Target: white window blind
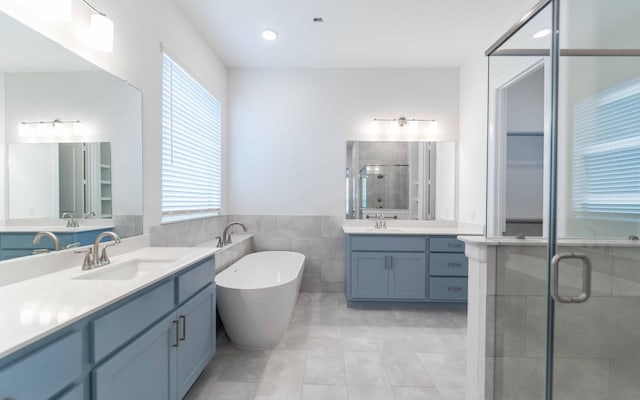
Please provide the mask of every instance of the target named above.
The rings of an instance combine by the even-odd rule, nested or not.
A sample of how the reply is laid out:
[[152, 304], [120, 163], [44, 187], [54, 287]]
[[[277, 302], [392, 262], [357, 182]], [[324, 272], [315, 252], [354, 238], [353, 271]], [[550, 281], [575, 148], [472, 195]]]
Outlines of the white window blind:
[[219, 214], [221, 209], [221, 103], [167, 55], [163, 53], [162, 108], [162, 222]]
[[640, 214], [640, 79], [636, 79], [593, 96], [576, 105], [574, 109], [574, 167], [573, 206], [576, 211], [590, 213], [602, 213], [617, 214], [628, 217], [634, 214]]

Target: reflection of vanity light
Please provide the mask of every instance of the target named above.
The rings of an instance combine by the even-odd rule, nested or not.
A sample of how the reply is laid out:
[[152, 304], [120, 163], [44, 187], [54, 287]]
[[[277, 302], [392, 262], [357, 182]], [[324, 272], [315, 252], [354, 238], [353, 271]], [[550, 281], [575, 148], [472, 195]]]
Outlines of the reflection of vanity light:
[[79, 127], [81, 122], [77, 120], [73, 121], [64, 121], [57, 119], [52, 121], [22, 122], [19, 125], [19, 136], [25, 138], [39, 138], [62, 137], [72, 137], [80, 135]]

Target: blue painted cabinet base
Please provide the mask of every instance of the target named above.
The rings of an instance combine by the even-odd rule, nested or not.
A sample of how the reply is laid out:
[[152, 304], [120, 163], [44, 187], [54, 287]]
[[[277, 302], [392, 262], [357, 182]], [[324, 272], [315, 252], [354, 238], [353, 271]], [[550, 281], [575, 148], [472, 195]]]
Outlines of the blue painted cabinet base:
[[410, 235], [348, 235], [347, 240], [345, 289], [348, 307], [365, 306], [398, 306], [420, 308], [436, 305], [450, 305], [456, 308], [465, 305], [467, 297], [467, 260], [464, 254], [464, 244], [453, 237]]

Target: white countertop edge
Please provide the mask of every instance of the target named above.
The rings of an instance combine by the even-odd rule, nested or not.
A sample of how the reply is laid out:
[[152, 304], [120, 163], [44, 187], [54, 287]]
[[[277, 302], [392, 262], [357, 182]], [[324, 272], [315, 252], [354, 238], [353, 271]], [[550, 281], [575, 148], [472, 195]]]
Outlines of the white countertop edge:
[[[547, 246], [547, 239], [542, 237], [521, 239], [511, 238], [487, 238], [483, 236], [474, 236], [462, 235], [457, 238], [469, 245], [488, 246]], [[563, 246], [573, 246], [578, 247], [582, 246], [597, 247], [640, 247], [640, 241], [634, 241], [623, 239], [594, 239], [572, 238], [558, 239], [558, 245]]]

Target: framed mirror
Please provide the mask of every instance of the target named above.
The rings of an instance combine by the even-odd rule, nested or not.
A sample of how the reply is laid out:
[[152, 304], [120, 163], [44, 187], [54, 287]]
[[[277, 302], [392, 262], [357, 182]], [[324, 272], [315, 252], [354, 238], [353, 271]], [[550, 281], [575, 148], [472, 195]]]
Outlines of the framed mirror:
[[372, 219], [378, 214], [384, 214], [386, 219], [411, 220], [455, 220], [456, 200], [456, 142], [348, 141], [347, 145], [345, 218], [350, 219]]
[[[0, 189], [0, 259], [32, 254], [33, 246], [30, 242], [35, 232], [46, 230], [62, 236], [82, 233], [83, 245], [102, 230], [115, 230], [122, 238], [143, 234], [142, 217], [142, 95], [139, 90], [6, 15], [0, 13]], [[43, 243], [40, 250], [53, 250], [50, 243]], [[14, 243], [7, 249], [5, 243]]]

